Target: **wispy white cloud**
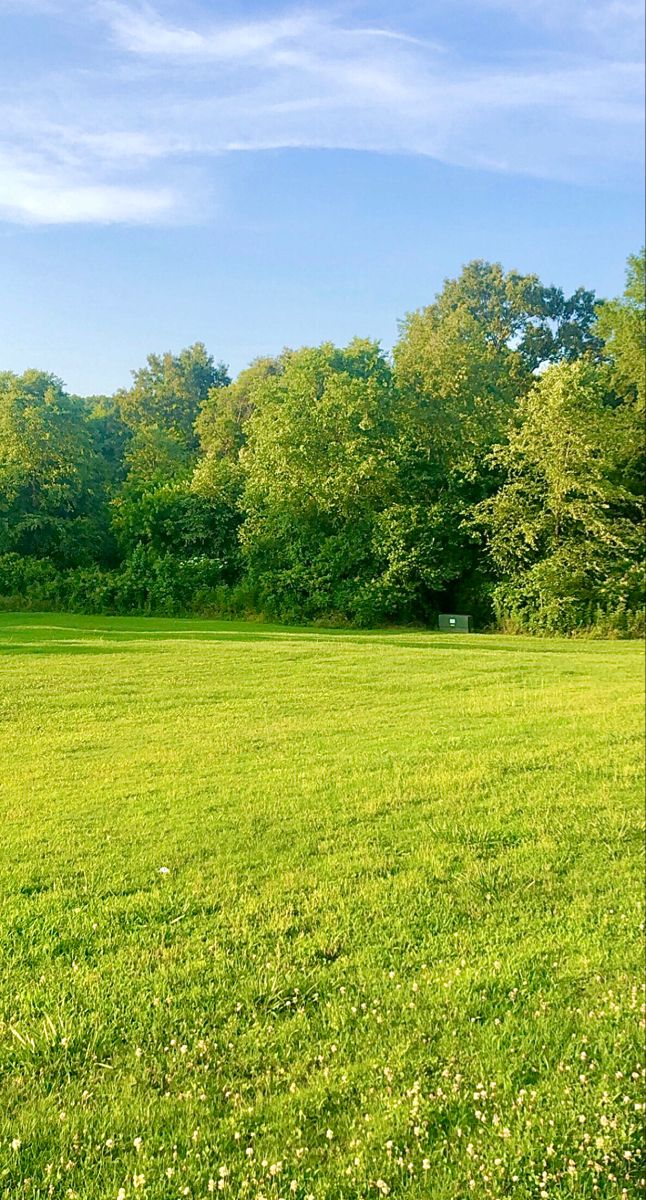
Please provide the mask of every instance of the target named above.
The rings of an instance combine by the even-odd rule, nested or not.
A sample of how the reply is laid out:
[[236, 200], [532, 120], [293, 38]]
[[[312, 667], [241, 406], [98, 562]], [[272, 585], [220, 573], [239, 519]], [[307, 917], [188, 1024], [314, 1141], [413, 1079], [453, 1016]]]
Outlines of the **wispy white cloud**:
[[117, 223], [150, 224], [169, 218], [178, 209], [179, 197], [169, 188], [148, 188], [107, 183], [76, 182], [65, 173], [40, 165], [31, 166], [6, 153], [0, 153], [0, 214], [4, 219], [27, 223], [60, 225], [74, 223]]
[[99, 7], [122, 47], [131, 53], [182, 58], [232, 61], [263, 56], [279, 45], [307, 38], [316, 22], [312, 17], [300, 14], [219, 26], [201, 31], [166, 23], [149, 4], [134, 8], [117, 0], [103, 0]]
[[[134, 8], [121, 0], [99, 0], [99, 8], [123, 48], [132, 53], [227, 62], [231, 61], [257, 59], [266, 63], [268, 54], [295, 44], [303, 46], [324, 32], [329, 38], [331, 24], [314, 11], [295, 12], [287, 15], [230, 24], [207, 25], [200, 31], [164, 21], [157, 11], [147, 4]], [[433, 43], [393, 29], [369, 26], [353, 28], [339, 24], [336, 30], [337, 36], [347, 39], [349, 43], [357, 39], [379, 39], [424, 47]]]
[[[85, 5], [76, 10], [103, 59], [16, 95], [15, 80], [0, 98], [0, 125], [4, 130], [4, 149], [0, 151], [0, 216], [35, 222], [87, 221], [158, 222], [198, 215], [207, 189], [196, 183], [195, 169], [206, 172], [206, 160], [229, 152], [284, 148], [327, 148], [425, 155], [463, 166], [582, 181], [630, 174], [638, 151], [643, 79], [639, 53], [595, 54], [581, 45], [569, 51], [557, 40], [551, 54], [507, 53], [494, 63], [460, 57], [449, 44], [438, 46], [429, 27], [427, 37], [377, 21], [353, 24], [318, 7], [233, 23], [187, 20], [185, 8], [172, 20], [151, 4], [114, 0], [93, 0], [91, 21]], [[634, 11], [633, 0], [562, 0], [586, 40], [591, 22], [611, 21], [620, 9]], [[523, 20], [557, 21], [557, 0], [523, 0]], [[516, 0], [484, 0], [513, 10]]]

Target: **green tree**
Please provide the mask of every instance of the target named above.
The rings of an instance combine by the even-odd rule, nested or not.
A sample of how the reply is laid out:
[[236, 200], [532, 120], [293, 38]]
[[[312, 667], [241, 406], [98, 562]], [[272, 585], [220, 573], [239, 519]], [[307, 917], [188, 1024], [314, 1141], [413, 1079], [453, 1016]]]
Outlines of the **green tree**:
[[568, 299], [559, 289], [544, 286], [536, 276], [503, 271], [501, 265], [478, 261], [467, 264], [457, 279], [447, 281], [433, 304], [405, 318], [395, 353], [395, 374], [402, 405], [398, 419], [401, 490], [400, 504], [385, 517], [390, 548], [389, 576], [423, 616], [443, 604], [474, 610], [481, 620], [487, 616], [490, 589], [469, 519], [474, 506], [495, 492], [501, 478], [499, 465], [490, 457], [493, 446], [503, 440], [519, 400], [532, 385], [537, 369], [550, 362], [569, 361], [586, 352], [597, 351], [600, 342], [592, 328], [595, 316], [594, 295], [581, 289]]
[[233, 582], [237, 576], [239, 561], [239, 549], [237, 541], [238, 516], [226, 496], [202, 495], [192, 486], [190, 479], [174, 479], [164, 483], [126, 485], [114, 503], [113, 525], [123, 554], [129, 558], [139, 547], [158, 556], [174, 555], [178, 560], [196, 557], [206, 558], [218, 564], [221, 581]]
[[31, 369], [20, 376], [5, 374], [0, 377], [0, 548], [29, 556], [50, 557], [64, 566], [88, 562], [104, 553], [107, 532], [107, 515], [104, 470], [94, 443], [84, 406], [66, 394], [60, 379]]
[[597, 334], [604, 341], [604, 354], [611, 368], [611, 385], [619, 399], [635, 401], [642, 415], [645, 407], [646, 377], [646, 252], [643, 248], [638, 255], [631, 256], [628, 260], [625, 291], [622, 297], [605, 303], [599, 307], [596, 329]]
[[281, 370], [266, 376], [255, 392], [255, 411], [247, 423], [247, 443], [241, 454], [244, 478], [242, 543], [252, 580], [260, 584], [278, 612], [310, 616], [339, 611], [347, 615], [368, 616], [366, 594], [378, 568], [378, 549], [374, 546], [375, 515], [385, 507], [396, 479], [392, 459], [394, 393], [390, 366], [377, 344], [356, 340], [342, 351], [329, 344], [282, 355]]
[[478, 517], [485, 534], [489, 552], [500, 581], [496, 591], [496, 603], [502, 617], [512, 614], [530, 627], [564, 631], [593, 620], [596, 612], [633, 611], [642, 604], [643, 501], [625, 482], [625, 464], [633, 452], [634, 429], [625, 408], [608, 406], [605, 373], [588, 359], [550, 367], [520, 402], [517, 420], [506, 445], [498, 448], [495, 455], [506, 476], [503, 486], [479, 507]]
[[[474, 504], [493, 492], [499, 478], [488, 459], [492, 446], [501, 439], [520, 395], [525, 391], [530, 372], [515, 343], [520, 335], [520, 319], [512, 302], [513, 292], [500, 268], [482, 263], [469, 264], [458, 280], [448, 281], [434, 304], [405, 318], [395, 353], [395, 374], [399, 398], [398, 427], [399, 501], [384, 518], [384, 536], [389, 545], [389, 580], [418, 615], [427, 616], [442, 605], [461, 606], [460, 587], [473, 591], [478, 577], [478, 553], [464, 520]], [[482, 602], [470, 594], [464, 600], [482, 617]]]
[[187, 478], [190, 473], [192, 465], [196, 460], [196, 454], [188, 449], [186, 440], [181, 431], [156, 424], [139, 427], [129, 438], [124, 457], [124, 464], [126, 471], [126, 483], [134, 496], [138, 489], [148, 489], [156, 483], [161, 485], [171, 479]]
[[[536, 275], [522, 275], [514, 271], [505, 273], [500, 264], [476, 260], [467, 264], [456, 279], [448, 280], [433, 304], [408, 316], [403, 323], [399, 357], [400, 367], [423, 380], [432, 362], [433, 343], [438, 329], [450, 326], [468, 343], [476, 330], [482, 347], [492, 351], [513, 351], [519, 377], [531, 375], [539, 366], [562, 361], [572, 361], [589, 351], [598, 351], [601, 343], [594, 328], [596, 313], [594, 293], [581, 288], [567, 298], [560, 288], [543, 285]], [[451, 324], [452, 315], [456, 316], [456, 322]]]
[[258, 386], [281, 369], [277, 361], [272, 359], [258, 359], [239, 375], [235, 381], [225, 386], [216, 386], [211, 389], [196, 421], [196, 430], [202, 451], [195, 465], [189, 491], [201, 513], [208, 512], [212, 547], [221, 561], [225, 562], [227, 579], [232, 580], [239, 576], [241, 569], [239, 531], [242, 520], [241, 502], [244, 485], [244, 472], [241, 460], [241, 452], [245, 444], [247, 423], [255, 410], [255, 394]]
[[201, 448], [206, 458], [237, 460], [246, 439], [245, 427], [256, 406], [256, 393], [266, 379], [280, 374], [283, 368], [279, 359], [271, 358], [258, 358], [247, 368], [240, 373], [235, 381], [225, 386], [212, 386], [196, 421], [196, 428]]
[[107, 479], [111, 490], [116, 489], [124, 479], [127, 468], [126, 457], [132, 434], [123, 420], [115, 397], [101, 395], [75, 399], [85, 410], [96, 451], [104, 464]]
[[125, 481], [113, 501], [113, 528], [122, 552], [130, 556], [139, 545], [148, 553], [175, 554], [180, 558], [197, 554], [210, 556], [227, 565], [226, 570], [230, 576], [238, 554], [231, 513], [223, 520], [222, 506], [211, 502], [205, 492], [192, 489], [192, 473], [199, 459], [199, 439], [195, 424], [209, 398], [220, 390], [226, 390], [230, 381], [225, 366], [215, 363], [202, 344], [198, 343], [177, 355], [149, 356], [146, 366], [135, 374], [133, 387], [116, 398], [120, 417], [130, 433], [124, 449]]
[[230, 382], [226, 367], [221, 363], [217, 365], [200, 342], [178, 354], [150, 355], [145, 367], [134, 373], [133, 387], [118, 393], [116, 398], [120, 414], [126, 426], [145, 444], [147, 439], [157, 450], [157, 454], [139, 456], [136, 447], [129, 450], [132, 457], [130, 469], [139, 472], [158, 469], [159, 453], [166, 469], [175, 462], [172, 453], [165, 458], [160, 450], [165, 438], [180, 451], [182, 464], [193, 462], [198, 446], [198, 439], [195, 429], [195, 422], [212, 389], [225, 386]]

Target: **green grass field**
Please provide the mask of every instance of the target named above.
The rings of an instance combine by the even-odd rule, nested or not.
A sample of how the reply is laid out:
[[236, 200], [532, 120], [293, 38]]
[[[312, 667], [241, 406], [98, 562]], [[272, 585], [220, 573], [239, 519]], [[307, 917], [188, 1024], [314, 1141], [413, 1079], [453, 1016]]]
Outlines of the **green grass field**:
[[640, 1195], [642, 1103], [642, 648], [636, 644], [430, 634], [331, 632], [212, 622], [2, 614], [0, 620], [1, 901], [0, 996], [0, 1196], [12, 1198], [232, 1197], [301, 1200], [613, 1197]]

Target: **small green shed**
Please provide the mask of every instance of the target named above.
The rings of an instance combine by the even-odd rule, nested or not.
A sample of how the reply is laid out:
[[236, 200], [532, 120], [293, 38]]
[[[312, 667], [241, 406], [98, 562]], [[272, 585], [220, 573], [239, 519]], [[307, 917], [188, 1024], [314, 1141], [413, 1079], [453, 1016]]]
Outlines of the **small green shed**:
[[441, 631], [462, 632], [472, 632], [472, 619], [470, 615], [448, 614], [439, 614], [439, 628]]

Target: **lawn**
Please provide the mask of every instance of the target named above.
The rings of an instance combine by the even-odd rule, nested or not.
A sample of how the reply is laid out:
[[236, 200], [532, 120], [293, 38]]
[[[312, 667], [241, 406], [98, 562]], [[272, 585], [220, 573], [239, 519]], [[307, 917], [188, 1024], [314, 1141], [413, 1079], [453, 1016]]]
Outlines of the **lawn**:
[[643, 1078], [642, 968], [643, 652], [638, 644], [404, 632], [341, 632], [200, 621], [1, 614], [0, 619], [0, 898], [0, 1196], [83, 1200], [225, 1196], [295, 1200], [631, 1197], [640, 1194]]

